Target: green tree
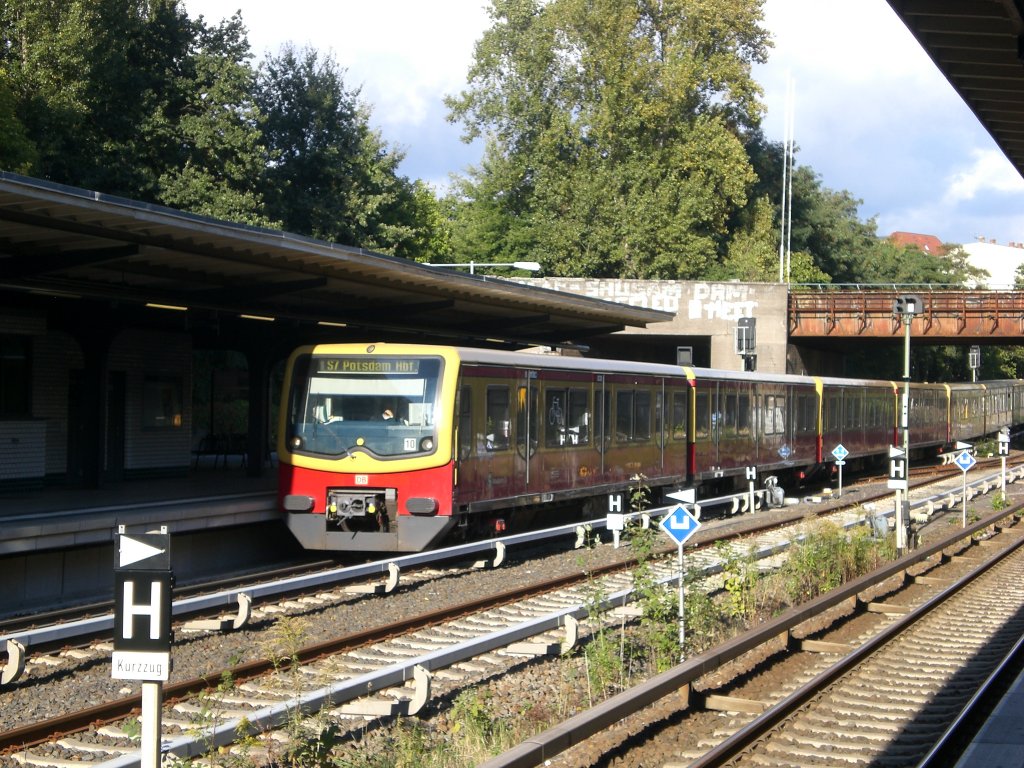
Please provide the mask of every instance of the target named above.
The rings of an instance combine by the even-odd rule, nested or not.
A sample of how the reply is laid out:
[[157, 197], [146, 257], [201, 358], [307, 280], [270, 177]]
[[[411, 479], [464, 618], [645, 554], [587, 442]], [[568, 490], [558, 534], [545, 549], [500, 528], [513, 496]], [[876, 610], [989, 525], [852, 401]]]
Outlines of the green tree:
[[0, 67], [15, 104], [13, 111], [36, 145], [31, 171], [44, 178], [149, 202], [167, 203], [190, 211], [255, 223], [264, 223], [259, 195], [261, 171], [256, 115], [252, 108], [248, 42], [239, 17], [212, 28], [189, 18], [177, 0], [70, 0], [60, 3], [40, 3], [35, 0], [6, 0], [0, 4], [0, 31], [5, 45], [0, 49]]
[[255, 74], [248, 62], [251, 55], [241, 17], [236, 15], [214, 27], [196, 24], [195, 50], [187, 71], [179, 74], [176, 84], [181, 95], [177, 115], [162, 114], [156, 117], [176, 139], [166, 165], [158, 180], [158, 197], [162, 203], [199, 214], [254, 225], [270, 226], [272, 222], [265, 215], [261, 191], [264, 187], [264, 156], [259, 112], [254, 100]]
[[0, 65], [0, 136], [5, 137], [0, 144], [0, 169], [28, 175], [34, 172], [34, 168], [38, 160], [38, 152], [35, 144], [29, 136], [27, 129], [18, 116], [15, 96], [11, 89], [6, 71]]
[[463, 122], [466, 139], [488, 136], [484, 160], [463, 186], [465, 207], [458, 209], [476, 219], [465, 231], [503, 230], [503, 259], [540, 259], [549, 274], [656, 278], [700, 277], [724, 250], [730, 214], [746, 203], [746, 189], [754, 180], [741, 137], [760, 120], [759, 89], [751, 75], [751, 66], [764, 60], [768, 38], [761, 25], [761, 3], [755, 0], [632, 2], [618, 0], [493, 0], [490, 10], [492, 24], [477, 45], [466, 92], [447, 100], [451, 120]]
[[369, 124], [369, 110], [359, 101], [359, 90], [346, 90], [343, 71], [334, 60], [309, 47], [299, 50], [288, 43], [275, 55], [270, 55], [260, 64], [256, 101], [264, 118], [263, 133], [267, 151], [268, 211], [287, 230], [326, 240], [358, 245], [394, 255], [413, 256], [425, 237], [417, 227], [417, 201], [413, 185], [397, 171], [404, 154], [390, 147]]
[[[734, 231], [732, 239], [729, 243], [727, 256], [721, 264], [709, 272], [708, 278], [718, 280], [734, 279], [749, 282], [779, 282], [780, 270], [779, 240], [780, 229], [775, 220], [780, 209], [774, 207], [766, 195], [755, 201], [752, 221], [747, 225]], [[810, 254], [802, 250], [789, 254], [782, 266], [782, 281], [796, 283], [826, 283], [830, 281], [829, 276], [816, 267]]]

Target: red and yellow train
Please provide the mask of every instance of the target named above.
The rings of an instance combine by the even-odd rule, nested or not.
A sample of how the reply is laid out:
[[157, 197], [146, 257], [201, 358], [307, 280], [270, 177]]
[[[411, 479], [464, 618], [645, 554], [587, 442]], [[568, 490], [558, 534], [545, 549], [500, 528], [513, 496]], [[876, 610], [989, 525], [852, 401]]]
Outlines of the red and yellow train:
[[[279, 429], [280, 499], [293, 535], [308, 549], [392, 552], [425, 550], [456, 532], [499, 531], [517, 512], [534, 511], [547, 502], [600, 497], [628, 488], [638, 474], [654, 491], [696, 487], [699, 496], [730, 489], [750, 465], [785, 478], [829, 468], [833, 448], [841, 444], [850, 452], [846, 461], [854, 464], [885, 459], [890, 445], [899, 445], [903, 386], [896, 382], [753, 373], [442, 346], [380, 343], [308, 346], [295, 351], [288, 362]], [[909, 435], [912, 452], [938, 451], [958, 440], [971, 440], [1024, 421], [1024, 380], [964, 384], [910, 384]]]

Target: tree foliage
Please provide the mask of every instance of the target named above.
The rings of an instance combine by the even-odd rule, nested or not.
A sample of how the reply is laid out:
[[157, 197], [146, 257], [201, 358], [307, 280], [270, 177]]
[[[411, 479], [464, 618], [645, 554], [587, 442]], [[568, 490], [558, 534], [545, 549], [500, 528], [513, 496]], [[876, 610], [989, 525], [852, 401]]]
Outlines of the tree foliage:
[[449, 99], [450, 119], [463, 122], [466, 138], [488, 137], [484, 160], [460, 186], [459, 225], [469, 243], [488, 230], [500, 232], [504, 258], [540, 260], [552, 274], [652, 278], [700, 277], [719, 256], [732, 210], [746, 203], [746, 189], [754, 179], [741, 134], [756, 125], [760, 116], [759, 89], [751, 75], [751, 66], [765, 59], [768, 36], [761, 26], [761, 3], [748, 0], [633, 2], [622, 0], [492, 0], [491, 25], [477, 45], [466, 92]]
[[0, 4], [0, 125], [6, 139], [0, 148], [1, 167], [46, 179], [249, 224], [286, 227], [295, 232], [407, 256], [429, 236], [412, 184], [397, 172], [402, 157], [368, 126], [368, 108], [359, 101], [358, 92], [345, 90], [342, 72], [332, 60], [288, 46], [255, 68], [241, 15], [213, 24], [189, 18], [179, 0], [68, 0], [61, 2], [2, 0]]

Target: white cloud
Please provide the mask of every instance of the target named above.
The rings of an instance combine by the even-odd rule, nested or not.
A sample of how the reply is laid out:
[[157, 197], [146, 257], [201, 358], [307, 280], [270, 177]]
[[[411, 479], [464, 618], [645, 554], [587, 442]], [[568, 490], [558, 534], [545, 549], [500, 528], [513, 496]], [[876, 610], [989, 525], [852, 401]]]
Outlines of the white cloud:
[[348, 0], [285, 0], [184, 0], [189, 16], [205, 15], [207, 23], [214, 23], [233, 14], [241, 5], [242, 18], [249, 32], [249, 41], [258, 60], [267, 52], [275, 53], [285, 41], [301, 47], [307, 44], [324, 53], [330, 52], [347, 72], [346, 87], [361, 87], [363, 99], [372, 106], [374, 121], [383, 126], [423, 123], [444, 95], [462, 89], [475, 42], [487, 25], [484, 0], [446, 0], [437, 3], [420, 0], [377, 0], [371, 3]]
[[974, 149], [970, 152], [971, 166], [957, 170], [949, 177], [944, 199], [947, 203], [953, 205], [962, 201], [972, 201], [988, 191], [1004, 194], [1024, 194], [1024, 181], [1002, 152], [997, 149]]

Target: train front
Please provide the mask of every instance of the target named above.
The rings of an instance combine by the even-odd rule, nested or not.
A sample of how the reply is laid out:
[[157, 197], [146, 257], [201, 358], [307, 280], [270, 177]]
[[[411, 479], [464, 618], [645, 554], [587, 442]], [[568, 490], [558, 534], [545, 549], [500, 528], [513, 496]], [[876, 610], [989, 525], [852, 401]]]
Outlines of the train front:
[[442, 539], [456, 523], [452, 513], [454, 473], [453, 416], [459, 357], [449, 348], [380, 344], [363, 345], [324, 345], [299, 349], [289, 359], [282, 401], [278, 446], [280, 472], [279, 497], [291, 531], [306, 549], [383, 552], [423, 551]]

